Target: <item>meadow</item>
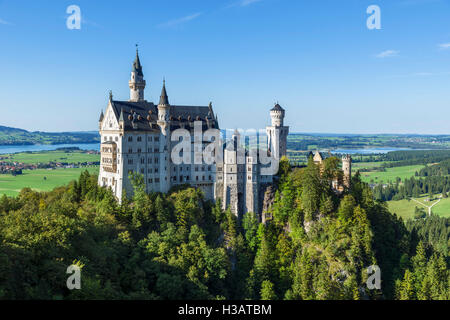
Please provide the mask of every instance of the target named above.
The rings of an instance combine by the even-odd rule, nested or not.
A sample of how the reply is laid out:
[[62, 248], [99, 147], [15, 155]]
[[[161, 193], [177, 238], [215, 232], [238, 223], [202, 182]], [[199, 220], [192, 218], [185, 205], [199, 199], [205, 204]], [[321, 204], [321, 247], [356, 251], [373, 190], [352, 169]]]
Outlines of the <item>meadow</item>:
[[384, 163], [388, 163], [392, 161], [380, 161], [378, 162], [352, 162], [352, 168], [353, 168], [355, 172], [360, 169], [371, 169], [381, 167]]
[[39, 152], [29, 152], [19, 153], [8, 155], [2, 155], [2, 157], [9, 156], [10, 158], [5, 161], [18, 162], [32, 164], [44, 163], [55, 162], [59, 162], [72, 164], [76, 164], [86, 162], [96, 162], [100, 161], [100, 154], [89, 154], [84, 152], [78, 151], [73, 151], [69, 152], [56, 150], [57, 151]]
[[[427, 213], [429, 209], [413, 200], [409, 199], [403, 199], [405, 200], [393, 201], [388, 201], [387, 204], [390, 212], [394, 213], [403, 218], [403, 220], [414, 219], [415, 207], [424, 208]], [[432, 213], [433, 213], [442, 217], [450, 217], [450, 198], [442, 198], [437, 204], [432, 207]], [[420, 198], [414, 199], [428, 206], [430, 206], [437, 202], [437, 199], [429, 202], [425, 201], [426, 197], [425, 195]]]
[[424, 165], [413, 165], [409, 166], [403, 166], [399, 167], [387, 168], [386, 171], [382, 171], [362, 172], [361, 175], [363, 181], [369, 183], [384, 183], [395, 182], [397, 177], [401, 178], [402, 180], [408, 178], [415, 176], [415, 173], [419, 171], [420, 169], [424, 168]]
[[49, 169], [23, 170], [23, 175], [14, 176], [7, 174], [0, 175], [0, 195], [5, 194], [8, 196], [17, 196], [22, 188], [29, 187], [37, 191], [48, 191], [52, 190], [56, 187], [68, 184], [71, 181], [77, 179], [83, 171], [87, 170], [91, 173], [98, 174], [99, 166], [89, 166], [91, 167], [79, 168], [56, 169], [50, 170]]
[[439, 203], [434, 206], [433, 205], [432, 211], [433, 213], [442, 217], [445, 217], [450, 218], [450, 198], [445, 198], [447, 199], [442, 199]]

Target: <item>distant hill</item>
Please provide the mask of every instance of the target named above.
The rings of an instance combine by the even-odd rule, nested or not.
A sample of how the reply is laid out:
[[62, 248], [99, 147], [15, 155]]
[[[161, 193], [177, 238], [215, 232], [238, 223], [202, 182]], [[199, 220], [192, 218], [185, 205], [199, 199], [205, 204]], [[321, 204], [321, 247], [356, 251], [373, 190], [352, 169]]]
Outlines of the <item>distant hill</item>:
[[15, 128], [5, 126], [1, 126], [0, 124], [0, 132], [5, 133], [15, 133], [20, 132], [24, 133], [28, 132], [27, 130]]
[[22, 145], [45, 144], [65, 144], [88, 143], [96, 143], [100, 141], [99, 133], [93, 131], [79, 132], [42, 132], [40, 131], [32, 132], [22, 129], [4, 126], [0, 126], [0, 145]]

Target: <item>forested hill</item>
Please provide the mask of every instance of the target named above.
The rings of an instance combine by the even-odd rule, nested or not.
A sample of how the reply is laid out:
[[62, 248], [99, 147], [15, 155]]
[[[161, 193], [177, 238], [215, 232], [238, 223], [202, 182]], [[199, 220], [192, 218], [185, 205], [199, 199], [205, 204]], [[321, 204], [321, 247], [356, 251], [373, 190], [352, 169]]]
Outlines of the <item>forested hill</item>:
[[[449, 299], [449, 219], [434, 217], [404, 224], [402, 220], [389, 212], [385, 204], [374, 200], [371, 189], [356, 174], [352, 179], [352, 188], [338, 196], [331, 187], [331, 179], [342, 174], [337, 157], [324, 160], [324, 167], [320, 168], [310, 159], [307, 167], [291, 169], [286, 158], [280, 164], [279, 185], [271, 212], [272, 218], [265, 224], [260, 223], [254, 213], [248, 213], [239, 221], [230, 210], [222, 210], [220, 205], [205, 200], [200, 190], [185, 186], [174, 188], [167, 194], [147, 193], [142, 175], [132, 175], [134, 194], [119, 204], [110, 190], [97, 186], [97, 177], [84, 172], [78, 180], [49, 192], [36, 192], [24, 188], [17, 198], [0, 197], [0, 299], [299, 299]], [[67, 266], [73, 263], [81, 268], [82, 290], [67, 290]], [[375, 264], [381, 269], [381, 289], [367, 288], [368, 268]]]
[[22, 129], [0, 126], [0, 145], [22, 145], [45, 144], [59, 144], [82, 143], [95, 143], [100, 141], [99, 133], [93, 132], [38, 132], [32, 132]]

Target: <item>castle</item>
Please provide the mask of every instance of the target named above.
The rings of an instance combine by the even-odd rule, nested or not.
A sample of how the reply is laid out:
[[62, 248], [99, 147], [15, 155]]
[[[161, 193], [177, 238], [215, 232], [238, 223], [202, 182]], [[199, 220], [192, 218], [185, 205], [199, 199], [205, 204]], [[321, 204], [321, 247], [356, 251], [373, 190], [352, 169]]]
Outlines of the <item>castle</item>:
[[[224, 208], [230, 208], [236, 215], [251, 211], [260, 214], [262, 187], [272, 183], [273, 175], [262, 175], [262, 166], [252, 153], [240, 147], [240, 136], [237, 131], [228, 142], [223, 144], [223, 159], [215, 163], [202, 159], [201, 162], [175, 164], [171, 158], [171, 151], [175, 144], [171, 137], [171, 133], [180, 128], [189, 130], [191, 137], [193, 159], [197, 148], [204, 149], [209, 141], [202, 141], [195, 147], [194, 131], [196, 124], [200, 124], [202, 130], [219, 129], [218, 119], [210, 102], [208, 106], [183, 106], [170, 104], [164, 80], [158, 105], [145, 100], [144, 92], [146, 85], [138, 51], [136, 51], [136, 57], [133, 63], [129, 82], [130, 96], [128, 101], [114, 100], [111, 92], [105, 113], [101, 112], [99, 123], [99, 131], [101, 138], [101, 162], [98, 180], [99, 185], [110, 188], [119, 201], [124, 194], [132, 195], [133, 187], [129, 175], [134, 172], [140, 173], [144, 178], [147, 192], [168, 192], [170, 188], [178, 185], [189, 184], [203, 191], [206, 199], [214, 200], [221, 199]], [[289, 128], [284, 125], [285, 110], [277, 103], [270, 113], [273, 122], [267, 128], [267, 152], [274, 158], [279, 159], [286, 154], [286, 142]]]
[[[219, 140], [218, 145], [222, 157], [215, 157], [215, 161], [204, 157], [197, 158], [210, 142], [202, 135], [199, 139], [195, 133], [199, 127], [203, 132], [212, 129], [220, 130], [217, 116], [210, 102], [208, 106], [183, 106], [170, 104], [164, 80], [158, 105], [145, 100], [144, 93], [146, 87], [138, 50], [132, 66], [131, 77], [129, 81], [130, 97], [128, 101], [114, 100], [111, 92], [105, 113], [101, 112], [99, 123], [99, 131], [101, 138], [101, 161], [98, 179], [98, 185], [110, 188], [119, 201], [125, 195], [132, 196], [133, 188], [130, 178], [130, 173], [138, 173], [143, 176], [147, 192], [168, 192], [171, 187], [187, 184], [202, 190], [207, 200], [220, 200], [224, 209], [229, 208], [235, 214], [239, 216], [247, 212], [262, 213], [265, 190], [273, 184], [275, 172], [266, 169], [274, 163], [261, 163], [260, 158], [263, 154], [277, 161], [287, 154], [287, 138], [290, 128], [284, 125], [285, 111], [278, 103], [270, 110], [271, 125], [267, 127], [265, 136], [260, 144], [265, 144], [264, 152], [242, 147], [241, 134], [236, 130], [229, 141]], [[175, 163], [172, 158], [172, 150], [179, 143], [171, 134], [182, 128], [188, 135], [189, 152], [194, 162]]]
[[[217, 163], [216, 166], [215, 199], [220, 199], [224, 208], [230, 208], [232, 212], [236, 214], [249, 212], [262, 213], [262, 205], [265, 191], [273, 182], [274, 174], [263, 174], [263, 170], [268, 168], [258, 160], [258, 153], [254, 150], [246, 150], [238, 147], [242, 145], [239, 132], [235, 131], [230, 142], [231, 148], [225, 147], [223, 161]], [[287, 154], [287, 138], [290, 128], [284, 125], [285, 110], [277, 103], [270, 111], [271, 121], [271, 126], [266, 127], [267, 139], [267, 152], [277, 161]]]
[[[336, 192], [341, 193], [346, 189], [349, 189], [351, 184], [351, 167], [352, 159], [350, 155], [346, 154], [341, 158], [342, 164], [342, 170], [343, 176], [337, 176], [331, 181], [333, 190]], [[315, 154], [309, 153], [308, 157], [313, 157], [314, 163], [320, 167], [321, 171], [323, 170], [324, 160], [324, 156], [317, 150]]]

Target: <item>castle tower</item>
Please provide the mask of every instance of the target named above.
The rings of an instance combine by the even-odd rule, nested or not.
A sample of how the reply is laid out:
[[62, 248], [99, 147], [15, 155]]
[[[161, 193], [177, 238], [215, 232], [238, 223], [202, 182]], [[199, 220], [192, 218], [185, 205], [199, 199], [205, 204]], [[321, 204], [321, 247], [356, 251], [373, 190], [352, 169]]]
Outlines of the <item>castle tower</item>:
[[102, 123], [104, 118], [104, 114], [102, 109], [99, 120], [99, 130], [101, 130]]
[[129, 82], [130, 94], [130, 99], [129, 101], [133, 102], [137, 102], [144, 101], [144, 91], [146, 84], [143, 74], [138, 52], [138, 49], [136, 49], [136, 57], [134, 61], [132, 66], [131, 77]]
[[223, 192], [222, 201], [223, 209], [230, 208], [231, 212], [238, 217], [243, 212], [244, 200], [244, 180], [243, 180], [245, 164], [241, 163], [245, 158], [244, 150], [240, 144], [240, 134], [236, 129], [228, 142], [224, 151], [223, 176]]
[[270, 111], [271, 121], [271, 126], [266, 127], [266, 130], [268, 138], [268, 149], [274, 157], [276, 159], [280, 159], [287, 154], [287, 138], [289, 131], [289, 127], [284, 125], [285, 110], [277, 103]]
[[351, 165], [352, 159], [350, 155], [349, 154], [342, 156], [342, 169], [344, 174], [343, 181], [344, 187], [349, 188], [350, 188], [351, 182]]
[[160, 180], [161, 192], [167, 192], [170, 188], [171, 184], [170, 180], [171, 176], [170, 171], [170, 153], [171, 149], [170, 140], [170, 106], [164, 80], [159, 103], [157, 109], [158, 107], [158, 119], [157, 123], [161, 129], [159, 152], [159, 164]]
[[316, 165], [321, 165], [323, 161], [323, 158], [320, 152], [319, 151], [318, 149], [314, 155], [313, 160]]

